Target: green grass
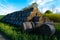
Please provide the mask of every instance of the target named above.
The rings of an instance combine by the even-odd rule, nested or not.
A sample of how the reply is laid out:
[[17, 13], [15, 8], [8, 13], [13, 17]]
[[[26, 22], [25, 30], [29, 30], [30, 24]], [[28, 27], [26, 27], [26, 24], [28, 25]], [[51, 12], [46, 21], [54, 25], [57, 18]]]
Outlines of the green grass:
[[54, 27], [55, 27], [57, 31], [60, 31], [60, 23], [56, 23], [55, 25], [54, 23]]
[[9, 37], [11, 37], [11, 39], [14, 39], [15, 38], [17, 34], [15, 30], [14, 29], [13, 31], [14, 27], [9, 25], [10, 24], [7, 24], [0, 22], [0, 31], [1, 31]]
[[4, 23], [0, 22], [0, 31], [4, 32], [4, 34], [8, 36], [10, 39], [11, 40], [34, 40], [32, 39], [36, 40], [39, 39], [37, 35], [29, 35], [25, 33], [22, 33], [20, 29], [20, 31], [15, 31], [18, 30], [17, 28], [11, 25]]
[[[22, 31], [17, 28], [16, 27], [18, 26], [15, 27], [9, 24], [8, 24], [1, 22], [0, 23], [0, 31], [2, 31], [6, 36], [10, 38], [10, 40], [41, 40], [43, 38], [39, 35], [34, 35], [36, 34], [33, 35], [24, 33], [20, 32]], [[56, 24], [58, 25], [55, 24], [55, 28], [60, 31], [60, 25]], [[53, 39], [56, 40], [56, 37]]]

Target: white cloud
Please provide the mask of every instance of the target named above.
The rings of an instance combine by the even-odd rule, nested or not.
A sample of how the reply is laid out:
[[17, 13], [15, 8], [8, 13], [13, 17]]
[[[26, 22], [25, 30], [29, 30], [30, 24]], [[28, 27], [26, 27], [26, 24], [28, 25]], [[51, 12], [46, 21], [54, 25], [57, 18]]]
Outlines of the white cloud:
[[43, 10], [43, 13], [47, 10], [49, 9], [47, 8], [43, 8], [42, 12]]
[[0, 15], [6, 15], [17, 10], [16, 9], [14, 6], [7, 6], [6, 9], [3, 5], [1, 8], [0, 6], [1, 11], [0, 9]]
[[4, 2], [8, 5], [2, 4], [0, 1], [0, 15], [6, 15], [12, 12], [17, 11], [15, 7], [14, 6], [9, 4], [7, 1], [8, 0], [3, 0], [3, 2]]
[[[46, 10], [51, 10], [51, 9], [49, 9], [49, 6], [48, 5], [52, 5], [53, 4], [52, 2], [55, 0], [31, 0], [31, 2], [29, 4], [31, 4], [35, 2], [38, 4], [38, 7], [40, 9], [40, 12], [41, 10], [44, 12], [45, 12]], [[49, 3], [49, 4], [48, 3]], [[48, 4], [48, 5], [47, 4]]]
[[60, 11], [60, 7], [56, 7], [54, 12], [57, 13], [59, 13]]
[[33, 0], [29, 3], [31, 4], [35, 2], [39, 5], [44, 5], [48, 2], [52, 2], [54, 0]]

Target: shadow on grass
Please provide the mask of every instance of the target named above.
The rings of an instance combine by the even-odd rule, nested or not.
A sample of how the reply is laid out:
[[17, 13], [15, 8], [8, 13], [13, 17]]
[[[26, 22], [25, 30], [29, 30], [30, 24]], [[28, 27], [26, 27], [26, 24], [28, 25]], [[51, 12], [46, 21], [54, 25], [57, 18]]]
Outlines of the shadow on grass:
[[10, 40], [9, 36], [8, 38], [6, 34], [5, 36], [5, 33], [1, 31], [0, 30], [0, 35], [4, 36], [3, 37], [3, 39], [8, 40]]

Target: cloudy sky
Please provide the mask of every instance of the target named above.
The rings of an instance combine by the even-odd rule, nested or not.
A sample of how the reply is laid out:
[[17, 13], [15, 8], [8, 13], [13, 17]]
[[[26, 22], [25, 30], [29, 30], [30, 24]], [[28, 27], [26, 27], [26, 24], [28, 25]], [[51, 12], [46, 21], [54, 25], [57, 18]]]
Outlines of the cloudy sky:
[[0, 0], [0, 15], [5, 15], [12, 12], [20, 10], [29, 5], [35, 2], [38, 4], [38, 7], [41, 12], [45, 12], [47, 10], [52, 10], [52, 8], [54, 12], [57, 12], [55, 11], [60, 12], [60, 0]]

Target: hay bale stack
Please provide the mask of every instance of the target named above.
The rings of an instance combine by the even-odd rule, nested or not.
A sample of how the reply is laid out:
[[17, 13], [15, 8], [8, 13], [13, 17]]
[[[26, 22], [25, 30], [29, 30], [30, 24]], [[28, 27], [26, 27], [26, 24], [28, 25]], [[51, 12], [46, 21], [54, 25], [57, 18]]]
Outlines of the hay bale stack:
[[25, 10], [21, 11], [17, 11], [9, 14], [5, 16], [1, 19], [1, 21], [11, 24], [15, 25], [19, 26], [17, 25], [22, 25], [22, 23], [27, 21], [27, 17], [31, 14], [29, 13], [34, 9], [32, 8], [27, 9], [29, 10], [23, 11]]
[[49, 35], [51, 37], [55, 32], [55, 27], [52, 25], [48, 24], [45, 24], [41, 25], [41, 26], [36, 28], [38, 34], [47, 35]]
[[[20, 11], [17, 11], [9, 14], [2, 18], [1, 21], [6, 22], [10, 24], [17, 25], [22, 25], [24, 21], [25, 22], [26, 22], [30, 20], [32, 21], [33, 17], [36, 16], [36, 12], [38, 17], [39, 16], [41, 18], [37, 19], [40, 21], [37, 22], [43, 23], [45, 19], [43, 19], [43, 17], [41, 13], [39, 12], [38, 7], [34, 4], [33, 3], [32, 7], [28, 7]], [[35, 7], [34, 8], [34, 6], [35, 6]]]

